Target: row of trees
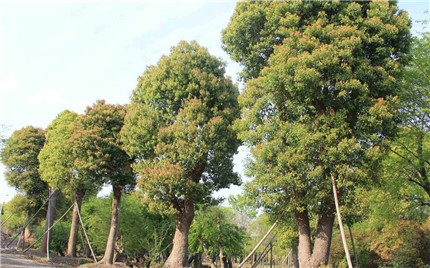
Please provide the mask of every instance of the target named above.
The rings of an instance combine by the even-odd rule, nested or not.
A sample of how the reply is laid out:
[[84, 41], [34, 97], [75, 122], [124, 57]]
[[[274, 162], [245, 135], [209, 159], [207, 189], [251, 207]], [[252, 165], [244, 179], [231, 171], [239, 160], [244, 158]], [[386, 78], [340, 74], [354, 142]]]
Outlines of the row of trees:
[[[29, 196], [49, 189], [54, 194], [57, 189], [74, 199], [75, 208], [70, 233], [68, 255], [74, 255], [78, 225], [78, 215], [84, 194], [95, 192], [105, 183], [112, 184], [113, 191], [111, 225], [103, 262], [111, 264], [118, 230], [121, 193], [137, 185], [142, 191], [140, 198], [149, 210], [174, 216], [176, 224], [171, 252], [163, 267], [184, 267], [188, 265], [188, 248], [196, 253], [217, 256], [240, 254], [237, 246], [232, 254], [221, 244], [222, 240], [240, 241], [221, 232], [224, 214], [219, 210], [208, 210], [205, 216], [197, 215], [203, 227], [209, 224], [220, 227], [216, 236], [204, 230], [188, 236], [197, 209], [217, 202], [210, 193], [241, 182], [233, 170], [232, 158], [241, 142], [250, 147], [252, 156], [247, 167], [247, 174], [255, 178], [246, 187], [247, 193], [271, 215], [284, 215], [284, 226], [298, 235], [290, 236], [289, 246], [297, 247], [300, 267], [314, 267], [328, 263], [335, 216], [332, 183], [335, 179], [341, 204], [351, 226], [363, 216], [355, 209], [360, 201], [359, 194], [379, 184], [386, 184], [382, 166], [399, 173], [387, 181], [401, 178], [414, 184], [429, 195], [429, 79], [429, 35], [424, 35], [411, 49], [410, 21], [406, 13], [398, 10], [395, 2], [319, 2], [311, 1], [269, 2], [239, 2], [229, 24], [222, 34], [224, 49], [245, 68], [241, 76], [246, 85], [240, 95], [238, 89], [225, 74], [225, 64], [195, 42], [181, 42], [140, 76], [128, 106], [110, 105], [101, 100], [80, 115], [66, 110], [60, 114], [45, 131], [30, 127], [13, 133], [2, 153], [2, 162], [8, 167], [6, 180]], [[412, 201], [428, 204], [428, 196], [415, 194]]]
[[[6, 176], [7, 181], [30, 196], [40, 196], [42, 189], [33, 190], [27, 187], [39, 186], [46, 190], [49, 186], [52, 197], [59, 189], [64, 195], [73, 197], [74, 205], [67, 255], [76, 256], [76, 244], [79, 225], [79, 213], [84, 195], [98, 191], [103, 184], [111, 184], [113, 189], [111, 225], [105, 253], [102, 263], [112, 263], [118, 229], [121, 194], [123, 190], [134, 189], [136, 181], [144, 193], [142, 198], [151, 210], [174, 215], [176, 220], [176, 229], [172, 251], [164, 267], [177, 267], [178, 262], [186, 267], [188, 260], [188, 233], [194, 217], [195, 206], [213, 203], [211, 192], [240, 182], [237, 174], [232, 171], [232, 158], [240, 144], [231, 125], [239, 113], [237, 98], [238, 90], [225, 75], [225, 64], [194, 42], [181, 42], [177, 47], [173, 47], [169, 56], [162, 57], [157, 65], [149, 67], [139, 79], [139, 83], [132, 97], [132, 102], [129, 106], [110, 105], [100, 100], [81, 115], [68, 111], [63, 112], [44, 130], [30, 127], [14, 132], [2, 152], [2, 161], [8, 169]], [[46, 227], [53, 222], [54, 209], [49, 208]], [[56, 202], [50, 202], [53, 208]]]

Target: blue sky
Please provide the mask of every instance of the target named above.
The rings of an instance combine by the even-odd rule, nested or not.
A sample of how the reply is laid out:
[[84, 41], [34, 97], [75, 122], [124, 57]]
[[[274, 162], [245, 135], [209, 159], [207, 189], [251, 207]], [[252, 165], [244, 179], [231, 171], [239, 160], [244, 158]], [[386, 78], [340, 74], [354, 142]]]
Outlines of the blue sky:
[[[221, 30], [226, 27], [235, 8], [235, 1], [138, 1], [123, 3], [108, 1], [92, 1], [85, 3], [73, 1], [43, 2], [39, 3], [10, 1], [0, 2], [0, 124], [8, 125], [10, 130], [5, 133], [9, 136], [13, 131], [29, 125], [46, 128], [57, 115], [66, 108], [82, 114], [86, 106], [91, 105], [98, 99], [104, 99], [109, 103], [128, 104], [130, 95], [137, 83], [137, 77], [145, 71], [146, 66], [156, 64], [161, 56], [169, 53], [169, 49], [181, 40], [195, 40], [201, 45], [207, 47], [210, 53], [221, 58], [227, 62], [227, 74], [236, 81], [240, 66], [229, 59], [228, 55], [221, 49]], [[429, 1], [399, 1], [399, 7], [409, 12], [414, 21], [428, 18]], [[5, 183], [3, 172], [5, 168], [0, 164], [0, 202], [10, 200], [16, 192]], [[242, 162], [246, 153], [243, 149], [235, 161], [235, 169], [242, 173]], [[241, 192], [238, 186], [217, 194], [224, 195]]]

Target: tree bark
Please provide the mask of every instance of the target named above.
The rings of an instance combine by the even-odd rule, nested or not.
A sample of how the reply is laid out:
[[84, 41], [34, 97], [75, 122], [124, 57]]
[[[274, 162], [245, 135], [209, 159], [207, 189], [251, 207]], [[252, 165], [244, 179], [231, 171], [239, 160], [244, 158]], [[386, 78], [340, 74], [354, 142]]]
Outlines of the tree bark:
[[359, 268], [358, 256], [356, 250], [352, 231], [349, 225], [348, 226], [349, 232], [352, 246], [353, 250], [353, 252], [355, 259], [355, 264], [356, 268]]
[[74, 206], [72, 220], [71, 226], [68, 243], [67, 256], [77, 257], [76, 256], [76, 246], [78, 234], [79, 226], [79, 218], [78, 211], [80, 211], [82, 202], [82, 199], [84, 195], [84, 192], [79, 192], [75, 194], [74, 199]]
[[197, 253], [194, 258], [193, 263], [193, 267], [196, 268], [201, 268], [202, 266], [202, 253]]
[[207, 247], [206, 246], [204, 242], [205, 241], [200, 240], [201, 243], [205, 254], [209, 260], [209, 264], [210, 268], [217, 268], [212, 258], [208, 253]]
[[293, 249], [292, 251], [293, 263], [294, 268], [299, 268], [298, 252], [298, 250], [297, 249]]
[[176, 229], [173, 241], [173, 247], [171, 252], [163, 267], [166, 268], [179, 268], [188, 266], [187, 260], [188, 250], [188, 237], [190, 226], [193, 220], [194, 216], [194, 203], [192, 199], [186, 198], [184, 202], [184, 207], [180, 214], [179, 212], [176, 217], [177, 223]]
[[109, 235], [105, 252], [103, 259], [99, 262], [105, 264], [112, 265], [114, 260], [114, 255], [115, 245], [119, 227], [119, 214], [121, 198], [122, 191], [122, 187], [114, 185], [113, 186], [112, 212], [111, 223]]
[[[45, 232], [52, 226], [55, 218], [57, 197], [59, 192], [55, 188], [50, 188], [49, 194], [50, 196], [50, 200], [47, 213], [46, 215], [45, 228]], [[52, 231], [53, 230], [49, 231], [49, 241], [47, 241], [48, 235], [48, 233], [44, 234], [42, 239], [40, 251], [43, 253], [46, 253], [48, 244], [50, 244], [50, 243], [52, 239]]]
[[327, 212], [319, 216], [313, 250], [311, 250], [312, 241], [311, 236], [311, 232], [309, 222], [308, 212], [306, 209], [301, 212], [296, 211], [295, 215], [299, 232], [298, 258], [300, 267], [317, 267], [323, 264], [326, 265], [328, 262], [329, 252], [331, 243], [332, 231], [335, 216], [334, 215], [334, 208], [330, 208]]

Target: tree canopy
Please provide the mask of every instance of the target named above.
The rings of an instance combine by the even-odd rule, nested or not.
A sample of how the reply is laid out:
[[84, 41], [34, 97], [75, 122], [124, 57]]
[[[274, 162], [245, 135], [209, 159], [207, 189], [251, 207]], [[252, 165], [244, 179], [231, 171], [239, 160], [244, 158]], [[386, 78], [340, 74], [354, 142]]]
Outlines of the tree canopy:
[[[369, 172], [374, 170], [382, 155], [384, 140], [395, 133], [397, 100], [395, 96], [398, 91], [403, 67], [407, 60], [406, 54], [410, 43], [410, 20], [405, 12], [399, 12], [394, 2], [352, 2], [312, 1], [274, 2], [239, 2], [228, 26], [223, 33], [223, 40], [227, 53], [246, 67], [243, 77], [249, 81], [239, 98], [242, 109], [241, 120], [236, 123], [240, 138], [250, 146], [253, 158], [248, 167], [248, 175], [256, 177], [248, 189], [261, 199], [261, 204], [273, 211], [285, 210], [295, 215], [300, 234], [299, 239], [299, 257], [302, 265], [309, 266], [327, 262], [333, 221], [334, 204], [330, 177], [334, 177], [338, 183], [341, 200], [351, 199], [357, 186], [370, 183]], [[318, 216], [317, 236], [312, 252], [309, 219], [313, 215]]]
[[130, 166], [131, 160], [123, 149], [123, 145], [119, 134], [124, 123], [124, 119], [126, 112], [125, 106], [120, 105], [106, 104], [104, 100], [99, 100], [92, 106], [87, 108], [84, 115], [79, 120], [78, 125], [74, 133], [74, 154], [76, 158], [75, 162], [78, 168], [84, 170], [90, 176], [104, 183], [108, 183], [122, 187], [129, 186], [133, 187], [135, 182], [134, 175]]
[[74, 146], [73, 135], [79, 119], [79, 115], [77, 113], [66, 110], [58, 115], [46, 129], [46, 143], [38, 157], [41, 164], [40, 165], [39, 171], [43, 180], [56, 189], [61, 189], [61, 192], [66, 195], [72, 196], [78, 192], [93, 188], [97, 189], [102, 184], [94, 185], [94, 181], [80, 169], [79, 170], [75, 163], [75, 156], [73, 153]]
[[426, 200], [421, 200], [422, 204], [430, 205], [430, 134], [429, 136], [430, 127], [430, 33], [426, 32], [422, 36], [415, 39], [410, 53], [411, 59], [410, 64], [407, 66], [404, 78], [404, 85], [400, 95], [401, 99], [401, 106], [400, 111], [403, 121], [403, 126], [398, 136], [391, 145], [391, 151], [388, 162], [392, 168], [390, 174], [397, 179], [402, 181], [411, 183], [425, 191], [427, 195]]
[[45, 133], [42, 129], [29, 126], [15, 131], [7, 141], [5, 146], [1, 154], [1, 162], [6, 166], [5, 178], [8, 183], [26, 196], [32, 207], [37, 207], [41, 202], [41, 196], [47, 196], [48, 188], [48, 184], [41, 179], [38, 171], [39, 167], [39, 161], [37, 157], [44, 145], [45, 141]]

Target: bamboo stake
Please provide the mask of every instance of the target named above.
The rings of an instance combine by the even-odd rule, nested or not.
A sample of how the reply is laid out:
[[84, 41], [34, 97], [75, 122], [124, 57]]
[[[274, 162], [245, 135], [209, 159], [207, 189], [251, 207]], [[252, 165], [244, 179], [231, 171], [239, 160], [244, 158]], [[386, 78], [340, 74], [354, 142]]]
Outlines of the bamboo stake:
[[48, 229], [44, 234], [35, 241], [34, 241], [28, 248], [21, 252], [23, 253], [27, 252], [32, 246], [42, 239], [43, 236], [48, 232], [63, 218], [71, 209], [74, 205], [72, 204], [71, 206], [59, 219], [49, 228]]
[[265, 240], [270, 234], [274, 228], [275, 228], [283, 214], [283, 212], [277, 219], [276, 221], [264, 236], [260, 241], [249, 254], [239, 265], [238, 268], [241, 268], [255, 252]]
[[337, 193], [334, 176], [333, 175], [331, 176], [332, 180], [333, 190], [335, 201], [336, 208], [339, 225], [340, 230], [344, 248], [346, 257], [347, 259], [348, 266], [349, 268], [353, 268], [349, 252], [343, 227], [341, 216], [338, 199]]
[[94, 253], [90, 243], [86, 232], [84, 226], [80, 213], [79, 208], [80, 207], [76, 206], [77, 207], [78, 215], [80, 220], [81, 226], [87, 241], [89, 247], [95, 262], [96, 264], [97, 262], [97, 260]]
[[[51, 200], [49, 197], [48, 206], [48, 211], [47, 209], [48, 215], [47, 219], [48, 221], [48, 228], [50, 227], [51, 209]], [[48, 261], [50, 257], [49, 250], [49, 246], [50, 242], [49, 244], [50, 236], [50, 231], [48, 231], [47, 236], [46, 245], [47, 255], [47, 259]], [[51, 187], [50, 190], [52, 191]]]
[[9, 217], [5, 219], [7, 220], [1, 222], [0, 225], [0, 227], [4, 227], [2, 226], [11, 218], [13, 214], [12, 214], [8, 216]]
[[[23, 229], [25, 229], [27, 226], [40, 211], [50, 199], [54, 192], [50, 194], [48, 198], [44, 203], [38, 210], [27, 222], [22, 228]], [[17, 238], [19, 234], [15, 236], [6, 246], [7, 247]]]

